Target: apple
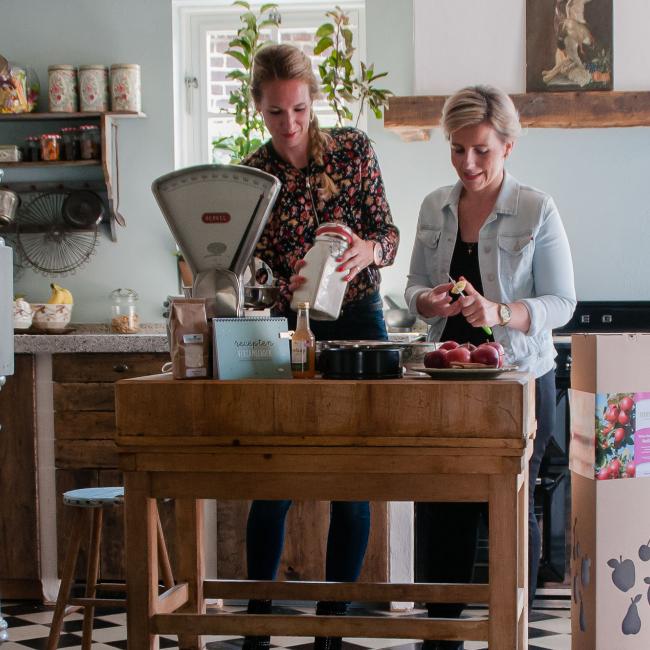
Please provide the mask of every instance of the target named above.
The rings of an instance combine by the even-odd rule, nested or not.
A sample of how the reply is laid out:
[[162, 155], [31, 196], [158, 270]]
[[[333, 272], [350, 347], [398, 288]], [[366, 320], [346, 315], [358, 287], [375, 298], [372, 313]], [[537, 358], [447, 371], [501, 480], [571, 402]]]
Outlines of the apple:
[[471, 361], [475, 363], [480, 363], [490, 367], [496, 368], [499, 367], [499, 363], [500, 357], [497, 349], [487, 344], [481, 344], [471, 354]]
[[612, 422], [616, 422], [619, 414], [619, 410], [617, 406], [612, 404], [608, 406], [605, 412], [604, 417], [606, 421]]
[[648, 543], [640, 546], [638, 551], [639, 557], [642, 561], [646, 562], [650, 560], [650, 540]]
[[498, 366], [499, 368], [503, 367], [503, 363], [504, 359], [505, 351], [502, 345], [495, 341], [490, 341], [492, 342], [487, 342], [483, 345], [487, 345], [493, 347], [498, 351], [499, 355], [499, 362]]
[[449, 351], [446, 349], [438, 349], [427, 353], [424, 357], [423, 362], [425, 367], [430, 368], [449, 368], [449, 362], [446, 357], [447, 357]]
[[617, 428], [614, 432], [614, 440], [616, 447], [620, 446], [623, 442], [625, 438], [626, 434], [624, 429], [622, 428]]
[[622, 411], [629, 411], [633, 407], [634, 403], [633, 399], [628, 396], [626, 396], [621, 399], [619, 403], [619, 406]]
[[460, 346], [448, 351], [446, 357], [447, 362], [451, 364], [452, 362], [457, 363], [468, 363], [471, 361], [471, 357], [472, 353], [467, 347]]
[[459, 347], [459, 344], [455, 341], [451, 340], [441, 343], [438, 347], [438, 349], [445, 350], [451, 350]]
[[607, 565], [614, 569], [611, 577], [614, 584], [619, 590], [625, 592], [634, 587], [635, 581], [635, 565], [631, 559], [627, 559], [623, 560], [622, 556], [619, 556], [619, 561], [614, 558], [607, 561]]
[[458, 347], [466, 348], [471, 352], [477, 348], [477, 346], [470, 342], [466, 342], [462, 344]]

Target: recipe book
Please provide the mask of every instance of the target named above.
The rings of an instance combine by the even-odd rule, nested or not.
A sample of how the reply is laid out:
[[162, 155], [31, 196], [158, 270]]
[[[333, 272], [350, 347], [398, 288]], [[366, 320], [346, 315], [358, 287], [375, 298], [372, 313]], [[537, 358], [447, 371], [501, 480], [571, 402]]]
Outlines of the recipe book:
[[275, 379], [280, 378], [291, 378], [290, 353], [290, 339], [280, 338], [280, 334], [288, 331], [288, 320], [283, 317], [249, 317], [245, 318], [213, 318], [213, 378], [224, 380], [255, 378]]

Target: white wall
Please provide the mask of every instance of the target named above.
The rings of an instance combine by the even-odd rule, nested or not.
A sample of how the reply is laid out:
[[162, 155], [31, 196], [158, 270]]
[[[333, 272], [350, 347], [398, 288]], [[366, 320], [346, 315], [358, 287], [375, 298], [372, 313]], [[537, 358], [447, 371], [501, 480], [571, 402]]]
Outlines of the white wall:
[[[528, 129], [517, 144], [508, 164], [510, 171], [523, 182], [540, 188], [553, 195], [562, 215], [572, 247], [578, 299], [634, 300], [650, 298], [650, 261], [647, 251], [650, 241], [650, 184], [646, 179], [650, 154], [650, 128], [572, 130], [556, 129]], [[417, 83], [419, 91], [445, 95], [468, 83], [496, 82], [510, 92], [522, 92], [525, 85], [524, 50], [524, 0], [369, 0], [367, 9], [368, 61], [374, 61], [377, 69], [391, 72], [385, 84], [399, 95], [413, 94]], [[448, 147], [438, 128], [433, 132], [431, 141], [423, 143], [403, 143], [374, 120], [369, 129], [379, 156], [391, 206], [402, 236], [396, 264], [383, 272], [383, 292], [402, 295], [420, 202], [429, 191], [457, 180], [448, 159]], [[650, 45], [644, 35], [650, 16], [650, 4], [645, 0], [616, 0], [615, 5], [614, 83], [617, 90], [649, 89]], [[417, 52], [417, 66], [412, 52]]]
[[[99, 246], [87, 265], [59, 282], [73, 291], [75, 298], [73, 320], [77, 322], [109, 322], [109, 292], [118, 287], [131, 287], [140, 293], [140, 316], [145, 321], [161, 321], [161, 303], [168, 293], [177, 293], [177, 285], [173, 241], [151, 194], [150, 186], [153, 179], [173, 169], [172, 72], [171, 0], [2, 0], [0, 11], [0, 52], [9, 59], [32, 66], [38, 74], [42, 88], [39, 110], [47, 110], [47, 66], [56, 63], [85, 64], [140, 63], [142, 78], [142, 105], [147, 119], [121, 120], [119, 128], [120, 190], [120, 211], [127, 221], [127, 229], [118, 229], [118, 242], [113, 244], [103, 233]], [[37, 302], [48, 298], [50, 278], [26, 270], [15, 280], [15, 291], [25, 293], [30, 301]], [[6, 180], [12, 180], [10, 169]]]

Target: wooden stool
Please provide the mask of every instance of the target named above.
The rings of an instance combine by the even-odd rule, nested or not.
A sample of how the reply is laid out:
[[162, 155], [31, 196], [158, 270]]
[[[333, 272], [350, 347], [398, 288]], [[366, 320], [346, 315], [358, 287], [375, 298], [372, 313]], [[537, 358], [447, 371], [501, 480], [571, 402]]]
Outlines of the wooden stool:
[[[92, 643], [93, 617], [95, 607], [126, 607], [126, 598], [96, 598], [97, 590], [126, 591], [125, 584], [108, 583], [96, 584], [99, 576], [100, 542], [104, 508], [121, 505], [124, 500], [124, 487], [101, 487], [72, 490], [63, 494], [64, 505], [75, 506], [70, 536], [65, 558], [61, 582], [49, 634], [47, 649], [53, 650], [57, 648], [64, 616], [84, 607], [82, 650], [90, 650]], [[70, 595], [74, 581], [74, 575], [83, 534], [89, 529], [90, 533], [85, 594], [85, 598], [71, 598]], [[159, 517], [156, 510], [157, 524], [157, 541], [159, 561], [162, 578], [166, 588], [171, 588], [174, 584], [171, 568]]]

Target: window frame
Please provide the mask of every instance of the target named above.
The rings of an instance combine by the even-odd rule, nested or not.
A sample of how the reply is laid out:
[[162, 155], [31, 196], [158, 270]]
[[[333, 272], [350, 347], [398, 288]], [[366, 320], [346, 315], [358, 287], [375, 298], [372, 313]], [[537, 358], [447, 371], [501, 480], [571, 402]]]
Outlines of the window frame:
[[[211, 115], [208, 111], [207, 95], [210, 83], [201, 83], [202, 78], [207, 81], [207, 69], [209, 54], [206, 50], [207, 32], [216, 29], [238, 28], [240, 24], [238, 17], [243, 9], [232, 6], [231, 0], [173, 0], [172, 19], [174, 44], [173, 65], [174, 149], [175, 169], [207, 162], [204, 149], [208, 136], [208, 120]], [[275, 0], [283, 17], [283, 26], [300, 26], [299, 19], [312, 20], [318, 16], [313, 24], [318, 25], [325, 21], [325, 12], [334, 8], [331, 2], [316, 2], [308, 0]], [[365, 31], [365, 0], [338, 0], [335, 4], [350, 14], [354, 12], [356, 20], [356, 68], [359, 58], [364, 59], [366, 46]], [[366, 114], [359, 121], [359, 128], [366, 128]], [[257, 11], [263, 3], [251, 2], [251, 8]], [[199, 87], [193, 87], [192, 79], [196, 79]]]

